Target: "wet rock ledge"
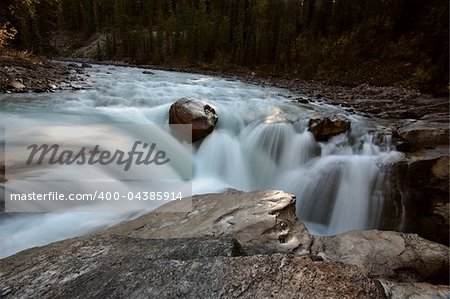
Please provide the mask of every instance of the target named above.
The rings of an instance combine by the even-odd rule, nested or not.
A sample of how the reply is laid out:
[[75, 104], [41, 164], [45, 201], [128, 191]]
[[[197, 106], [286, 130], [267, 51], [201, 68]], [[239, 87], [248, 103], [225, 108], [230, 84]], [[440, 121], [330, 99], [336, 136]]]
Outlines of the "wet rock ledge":
[[[295, 196], [281, 191], [260, 191], [247, 193], [234, 191], [224, 193], [194, 196], [192, 202], [184, 200], [167, 204], [153, 212], [98, 233], [54, 243], [46, 246], [29, 249], [0, 261], [0, 297], [5, 298], [271, 298], [402, 298], [407, 295], [438, 298], [449, 296], [448, 278], [449, 252], [446, 246], [428, 241], [415, 235], [380, 231], [357, 231], [329, 237], [315, 237], [310, 235], [303, 224], [295, 218]], [[172, 211], [191, 207], [190, 212], [178, 213]]]

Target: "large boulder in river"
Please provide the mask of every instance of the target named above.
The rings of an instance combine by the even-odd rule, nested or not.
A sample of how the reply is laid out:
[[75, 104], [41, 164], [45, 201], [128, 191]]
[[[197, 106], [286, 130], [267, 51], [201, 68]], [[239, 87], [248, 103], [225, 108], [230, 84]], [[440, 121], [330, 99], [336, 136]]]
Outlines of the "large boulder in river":
[[323, 117], [319, 117], [311, 118], [308, 126], [309, 130], [314, 136], [317, 141], [326, 141], [330, 138], [337, 135], [344, 133], [350, 129], [351, 122], [347, 120], [339, 117], [334, 117], [327, 116]]
[[171, 124], [192, 125], [192, 142], [199, 140], [210, 134], [213, 130], [218, 120], [218, 117], [214, 109], [207, 103], [199, 99], [191, 98], [182, 98], [171, 105], [169, 113], [169, 123]]

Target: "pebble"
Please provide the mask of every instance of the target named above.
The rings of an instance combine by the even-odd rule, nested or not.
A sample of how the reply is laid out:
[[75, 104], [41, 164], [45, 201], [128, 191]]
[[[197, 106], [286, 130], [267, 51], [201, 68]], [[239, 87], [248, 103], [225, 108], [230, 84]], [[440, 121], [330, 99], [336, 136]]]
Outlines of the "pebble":
[[7, 88], [15, 90], [21, 90], [25, 89], [25, 85], [24, 85], [21, 83], [15, 80], [10, 81], [7, 85]]

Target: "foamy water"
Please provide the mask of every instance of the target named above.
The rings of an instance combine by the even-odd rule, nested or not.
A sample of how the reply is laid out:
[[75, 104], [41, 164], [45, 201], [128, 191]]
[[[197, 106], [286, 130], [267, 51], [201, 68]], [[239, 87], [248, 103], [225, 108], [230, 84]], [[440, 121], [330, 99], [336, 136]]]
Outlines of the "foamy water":
[[[143, 74], [141, 69], [106, 66], [96, 66], [88, 71], [93, 89], [73, 92], [62, 92], [47, 94], [21, 94], [0, 96], [0, 118], [5, 127], [31, 127], [41, 125], [86, 125], [94, 128], [101, 124], [167, 124], [170, 104], [182, 97], [199, 97], [210, 103], [216, 110], [220, 119], [214, 132], [202, 141], [195, 144], [192, 156], [194, 168], [191, 188], [195, 194], [221, 191], [229, 187], [247, 191], [259, 189], [281, 189], [297, 195], [297, 214], [314, 234], [333, 234], [350, 230], [376, 227], [378, 216], [383, 204], [383, 172], [379, 169], [400, 158], [400, 153], [391, 150], [388, 137], [383, 147], [373, 144], [370, 131], [381, 128], [381, 124], [357, 115], [351, 115], [341, 108], [322, 103], [304, 104], [294, 103], [291, 99], [301, 96], [282, 89], [258, 86], [211, 76], [154, 70], [154, 75]], [[7, 256], [23, 249], [82, 234], [135, 217], [145, 212], [137, 207], [136, 213], [123, 213], [73, 212], [38, 214], [26, 214], [4, 217], [0, 221], [0, 257]], [[307, 129], [308, 119], [317, 113], [342, 115], [352, 121], [352, 134], [343, 134], [323, 143], [318, 143]], [[40, 174], [75, 180], [82, 174], [66, 169], [57, 173], [55, 169], [49, 169]], [[111, 180], [117, 179], [110, 173], [95, 173]], [[124, 189], [133, 187], [124, 183]], [[123, 132], [123, 138], [127, 137], [127, 132]], [[78, 187], [82, 193], [83, 186]]]

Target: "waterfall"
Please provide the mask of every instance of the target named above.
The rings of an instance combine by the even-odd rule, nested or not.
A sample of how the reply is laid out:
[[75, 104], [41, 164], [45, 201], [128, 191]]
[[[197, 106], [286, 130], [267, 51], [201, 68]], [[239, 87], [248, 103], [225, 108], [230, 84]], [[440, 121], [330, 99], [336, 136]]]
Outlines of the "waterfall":
[[304, 128], [299, 132], [292, 123], [264, 123], [250, 125], [236, 135], [219, 130], [204, 140], [197, 151], [196, 158], [197, 167], [194, 178], [209, 177], [217, 178], [227, 186], [243, 190], [251, 190], [267, 188], [276, 188], [297, 194], [297, 216], [305, 222], [313, 233], [327, 235], [355, 229], [365, 229], [375, 227], [378, 219], [374, 219], [382, 206], [383, 174], [379, 168], [389, 164], [400, 155], [394, 151], [386, 150], [372, 143], [372, 135], [366, 134], [359, 136], [342, 134], [333, 138], [328, 142], [320, 143], [316, 142], [312, 134]]
[[[140, 69], [116, 67], [112, 75], [105, 75], [108, 71], [107, 66], [95, 66], [89, 71], [94, 89], [84, 91], [44, 94], [0, 95], [2, 125], [8, 127], [16, 123], [29, 128], [42, 124], [86, 125], [95, 131], [99, 124], [167, 124], [169, 106], [180, 97], [199, 97], [210, 103], [218, 113], [219, 121], [214, 132], [201, 141], [195, 143], [191, 155], [193, 166], [192, 189], [195, 194], [218, 192], [231, 188], [247, 191], [259, 189], [280, 189], [297, 195], [297, 216], [304, 222], [313, 234], [333, 234], [356, 229], [365, 229], [377, 226], [377, 218], [383, 205], [383, 173], [380, 169], [398, 159], [400, 154], [394, 151], [389, 135], [374, 135], [376, 131], [384, 126], [376, 121], [348, 113], [340, 108], [323, 103], [301, 104], [290, 101], [294, 94], [282, 89], [264, 87], [203, 75], [157, 71], [152, 76], [142, 75]], [[0, 239], [8, 241], [0, 246], [0, 256], [5, 256], [26, 248], [81, 234], [106, 225], [110, 225], [145, 212], [140, 210], [132, 215], [112, 215], [101, 213], [24, 215], [0, 218]], [[333, 137], [326, 142], [317, 142], [307, 128], [308, 120], [317, 113], [332, 115], [341, 115], [352, 121], [351, 132]], [[42, 176], [75, 179], [82, 174], [74, 170], [40, 169]], [[133, 187], [117, 180], [113, 173], [94, 169], [96, 173], [116, 183], [124, 189]], [[176, 160], [176, 168], [183, 168], [187, 156]], [[123, 130], [117, 138], [129, 139], [130, 132]], [[83, 192], [83, 186], [79, 184], [77, 192]], [[100, 134], [96, 139], [109, 137]]]

